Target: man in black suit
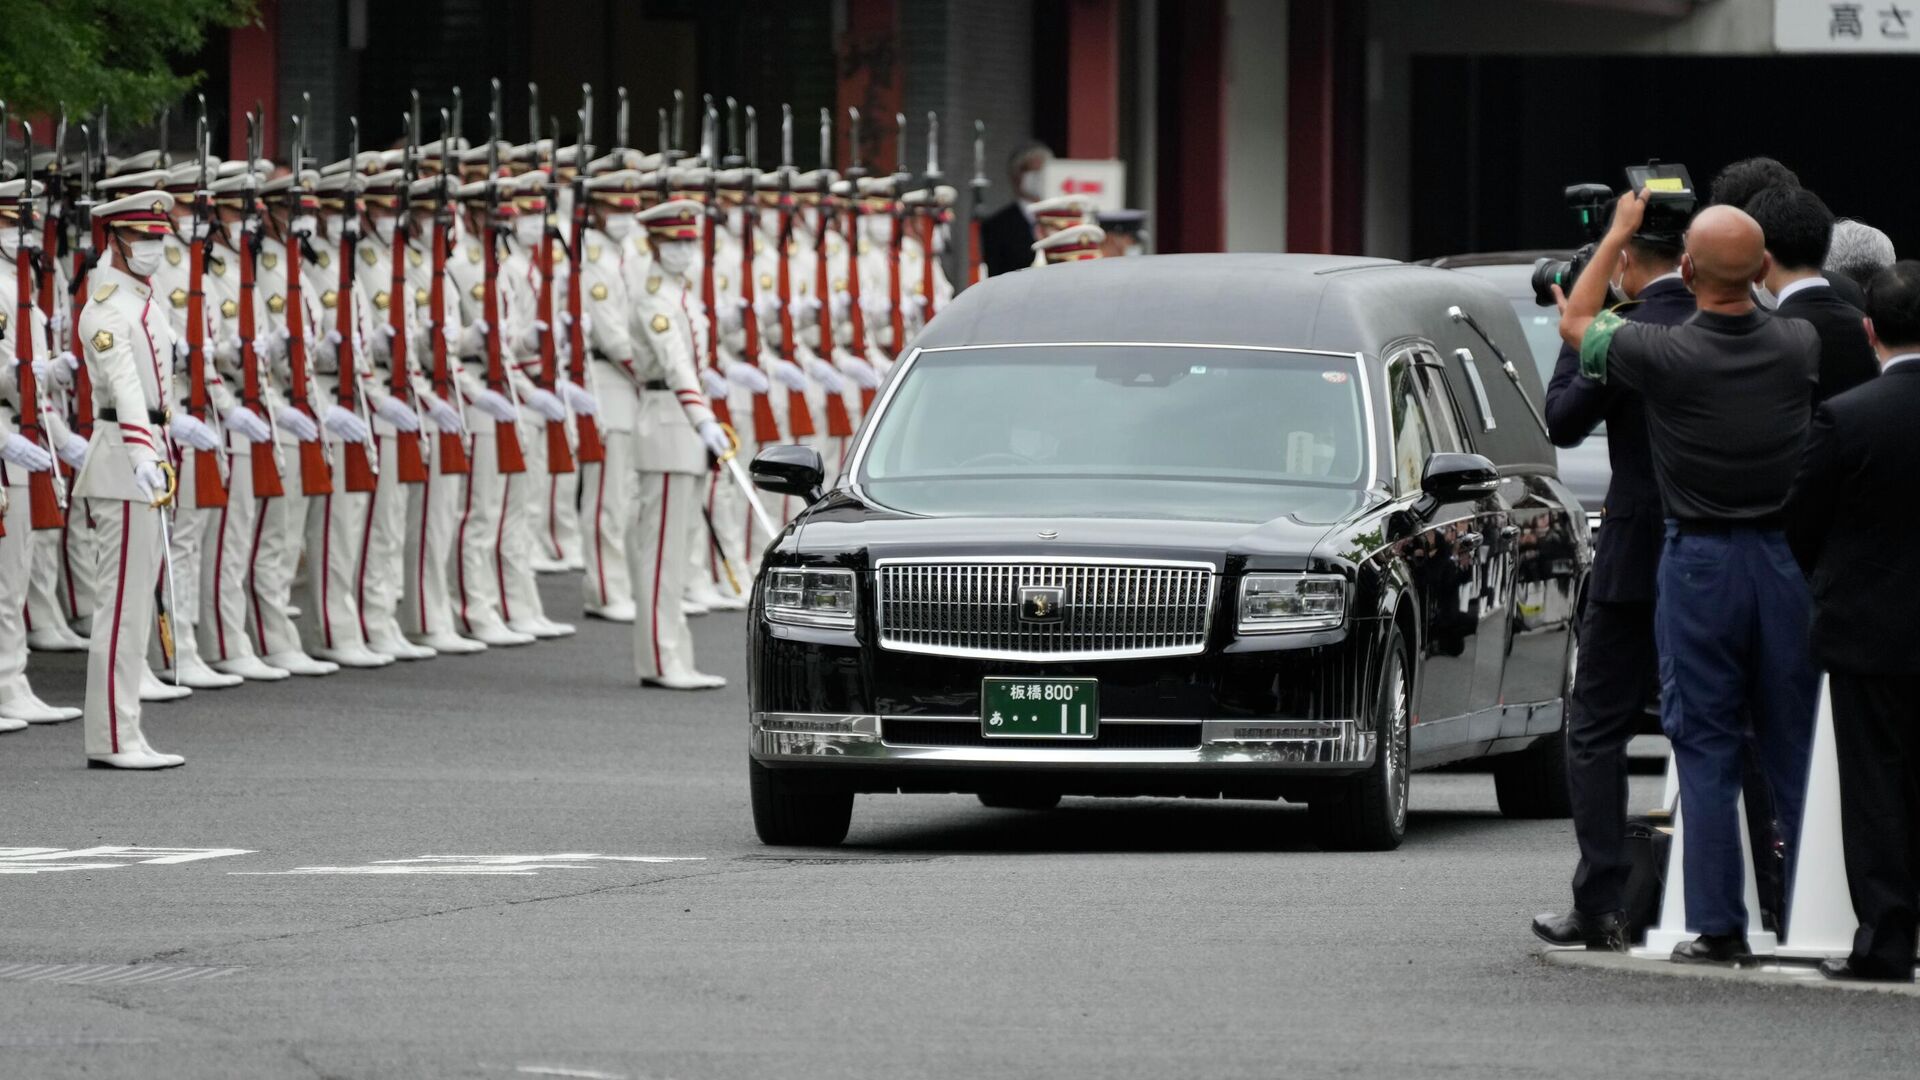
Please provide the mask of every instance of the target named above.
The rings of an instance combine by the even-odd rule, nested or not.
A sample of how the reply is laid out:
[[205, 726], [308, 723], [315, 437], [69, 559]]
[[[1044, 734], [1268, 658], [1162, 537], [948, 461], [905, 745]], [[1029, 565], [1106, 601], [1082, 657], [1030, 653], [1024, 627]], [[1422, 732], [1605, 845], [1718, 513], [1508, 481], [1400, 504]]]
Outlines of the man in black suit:
[[1008, 177], [1016, 198], [984, 220], [981, 233], [984, 258], [989, 276], [1031, 267], [1035, 261], [1031, 246], [1035, 239], [1033, 222], [1029, 208], [1042, 197], [1041, 171], [1052, 158], [1051, 150], [1043, 144], [1036, 142], [1020, 147], [1008, 160]]
[[[1762, 192], [1775, 187], [1801, 188], [1801, 182], [1796, 173], [1777, 160], [1764, 156], [1739, 160], [1724, 167], [1712, 180], [1711, 191], [1713, 204], [1733, 206], [1750, 212], [1750, 202]], [[1825, 275], [1840, 298], [1858, 308], [1864, 306], [1864, 290], [1851, 277], [1836, 270]], [[1770, 310], [1777, 302], [1770, 292], [1756, 288], [1756, 301]]]
[[1913, 601], [1920, 592], [1920, 504], [1905, 496], [1920, 470], [1920, 262], [1905, 260], [1878, 274], [1869, 285], [1867, 319], [1884, 375], [1818, 406], [1789, 508], [1791, 538], [1797, 559], [1809, 570], [1815, 604], [1811, 634], [1815, 658], [1827, 668], [1840, 773], [1843, 844], [1852, 901], [1859, 923], [1850, 957], [1820, 964], [1829, 978], [1912, 981], [1915, 966], [1916, 921], [1920, 919], [1920, 606]]
[[1880, 367], [1867, 336], [1861, 310], [1840, 297], [1822, 271], [1834, 229], [1834, 216], [1816, 194], [1803, 188], [1782, 186], [1767, 189], [1750, 200], [1746, 208], [1762, 228], [1771, 262], [1765, 285], [1775, 298], [1777, 317], [1802, 319], [1812, 324], [1821, 341], [1821, 361], [1816, 401], [1825, 401], [1877, 376]]
[[[1545, 413], [1551, 439], [1559, 447], [1577, 446], [1604, 422], [1612, 471], [1579, 636], [1581, 651], [1566, 733], [1569, 789], [1580, 856], [1573, 879], [1574, 910], [1565, 915], [1539, 915], [1532, 924], [1536, 934], [1552, 944], [1623, 948], [1626, 934], [1621, 908], [1630, 865], [1625, 846], [1628, 742], [1637, 731], [1656, 666], [1654, 627], [1655, 585], [1665, 519], [1654, 473], [1642, 398], [1620, 383], [1598, 383], [1579, 374], [1579, 353], [1564, 345], [1546, 394]], [[1677, 268], [1681, 252], [1679, 237], [1635, 237], [1621, 254], [1614, 277], [1614, 291], [1635, 301], [1620, 310], [1627, 320], [1677, 326], [1695, 315], [1695, 303]]]

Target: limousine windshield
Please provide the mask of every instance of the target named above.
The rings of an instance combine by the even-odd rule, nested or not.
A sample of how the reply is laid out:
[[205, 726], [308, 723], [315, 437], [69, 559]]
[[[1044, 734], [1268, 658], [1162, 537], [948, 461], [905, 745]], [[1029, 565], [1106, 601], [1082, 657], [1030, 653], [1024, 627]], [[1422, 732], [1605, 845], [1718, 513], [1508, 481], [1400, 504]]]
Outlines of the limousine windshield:
[[857, 480], [871, 499], [909, 513], [1021, 516], [1137, 516], [1261, 521], [1288, 514], [1323, 520], [1370, 483], [1364, 376], [1354, 356], [1273, 349], [1138, 345], [1075, 344], [960, 347], [921, 351], [910, 363], [877, 422], [858, 465]]

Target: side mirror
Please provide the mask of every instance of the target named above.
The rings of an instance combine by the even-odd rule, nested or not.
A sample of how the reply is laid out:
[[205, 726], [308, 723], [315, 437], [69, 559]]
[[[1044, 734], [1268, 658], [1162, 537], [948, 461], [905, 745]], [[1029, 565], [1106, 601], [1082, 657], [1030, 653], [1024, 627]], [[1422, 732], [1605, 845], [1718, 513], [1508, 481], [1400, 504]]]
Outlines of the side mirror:
[[789, 443], [763, 448], [750, 463], [749, 472], [755, 486], [770, 493], [804, 498], [810, 503], [821, 499], [825, 478], [825, 467], [820, 453], [812, 448]]
[[1499, 485], [1498, 469], [1490, 460], [1478, 454], [1441, 452], [1432, 454], [1427, 460], [1422, 478], [1421, 487], [1424, 494], [1442, 502], [1449, 502], [1493, 492]]

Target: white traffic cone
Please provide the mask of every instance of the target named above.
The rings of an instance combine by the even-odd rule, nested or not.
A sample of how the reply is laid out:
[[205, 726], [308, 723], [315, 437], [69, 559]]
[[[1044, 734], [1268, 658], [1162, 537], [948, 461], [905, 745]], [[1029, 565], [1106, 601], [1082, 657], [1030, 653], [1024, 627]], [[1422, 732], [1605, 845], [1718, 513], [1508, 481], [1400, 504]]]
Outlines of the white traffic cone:
[[[1698, 935], [1686, 930], [1684, 860], [1684, 830], [1682, 812], [1677, 792], [1677, 764], [1671, 751], [1668, 760], [1668, 787], [1672, 795], [1672, 838], [1662, 900], [1660, 924], [1648, 928], [1643, 945], [1632, 950], [1633, 957], [1668, 961], [1675, 946]], [[1778, 949], [1776, 935], [1763, 929], [1744, 800], [1738, 799], [1738, 826], [1743, 858], [1744, 900], [1749, 919], [1747, 938], [1749, 949], [1758, 956], [1774, 955]]]
[[1858, 922], [1852, 906], [1844, 862], [1838, 766], [1831, 701], [1827, 679], [1822, 676], [1802, 826], [1796, 849], [1794, 879], [1791, 884], [1790, 940], [1779, 949], [1779, 956], [1798, 958], [1844, 957], [1851, 953]]

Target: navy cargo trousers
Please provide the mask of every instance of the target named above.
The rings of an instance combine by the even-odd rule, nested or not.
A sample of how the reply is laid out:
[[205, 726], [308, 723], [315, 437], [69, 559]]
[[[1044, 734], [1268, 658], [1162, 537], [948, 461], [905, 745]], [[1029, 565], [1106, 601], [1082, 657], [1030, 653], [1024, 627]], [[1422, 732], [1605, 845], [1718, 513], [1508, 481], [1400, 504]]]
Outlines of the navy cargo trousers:
[[1747, 924], [1738, 806], [1742, 789], [1742, 753], [1750, 722], [1758, 763], [1772, 791], [1776, 816], [1787, 847], [1785, 881], [1790, 882], [1804, 804], [1818, 680], [1809, 651], [1810, 591], [1779, 529], [1688, 525], [1669, 520], [1659, 572], [1656, 632], [1662, 689], [1662, 725], [1673, 746], [1679, 774], [1685, 858], [1685, 896], [1688, 931], [1706, 934], [1744, 934]]

